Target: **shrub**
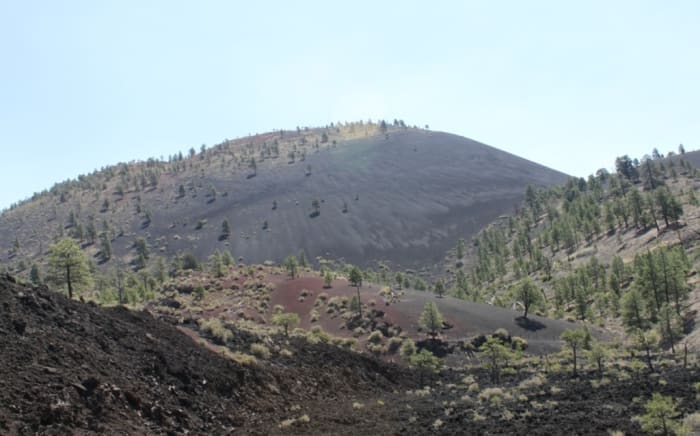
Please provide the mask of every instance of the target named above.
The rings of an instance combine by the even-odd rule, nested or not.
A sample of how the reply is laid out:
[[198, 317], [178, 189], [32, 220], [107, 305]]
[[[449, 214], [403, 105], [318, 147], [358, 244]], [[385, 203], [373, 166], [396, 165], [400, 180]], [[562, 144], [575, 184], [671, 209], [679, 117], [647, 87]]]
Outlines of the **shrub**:
[[278, 426], [281, 429], [285, 429], [293, 426], [299, 424], [305, 424], [310, 422], [310, 417], [306, 414], [305, 414], [298, 418], [293, 418], [287, 419], [282, 421]]
[[387, 352], [391, 354], [395, 354], [400, 348], [404, 342], [402, 338], [397, 337], [393, 337], [389, 339], [387, 346]]
[[306, 336], [308, 341], [312, 343], [316, 343], [321, 342], [327, 343], [331, 341], [331, 336], [323, 330], [320, 326], [317, 325], [312, 328]]
[[384, 337], [381, 331], [377, 330], [373, 330], [368, 337], [368, 340], [370, 343], [377, 344], [381, 343]]
[[227, 328], [223, 324], [220, 319], [216, 318], [200, 318], [198, 321], [201, 330], [214, 336], [220, 343], [225, 344], [233, 338], [233, 333]]
[[502, 342], [509, 342], [510, 338], [510, 333], [504, 328], [499, 328], [494, 332], [492, 336], [499, 339]]
[[291, 351], [287, 349], [282, 349], [281, 351], [280, 349], [279, 355], [285, 357], [289, 358], [293, 357], [294, 353]]
[[503, 399], [504, 395], [503, 389], [496, 387], [489, 387], [480, 392], [478, 397], [480, 401], [484, 401], [488, 402], [493, 405], [497, 405], [501, 403]]
[[373, 354], [378, 356], [386, 351], [386, 349], [381, 343], [377, 344], [376, 344], [369, 342], [367, 345], [367, 349]]
[[311, 311], [310, 316], [310, 322], [316, 322], [319, 320], [320, 316], [319, 312], [315, 309]]
[[345, 338], [342, 344], [343, 347], [347, 349], [357, 349], [359, 342], [356, 338]]
[[197, 300], [202, 300], [206, 294], [206, 290], [203, 286], [199, 285], [194, 288], [193, 292]]
[[284, 420], [279, 424], [279, 428], [284, 429], [288, 428], [295, 424], [296, 423], [296, 419], [295, 418], [292, 418]]
[[332, 297], [328, 300], [328, 304], [329, 308], [333, 307], [336, 308], [340, 308], [342, 305], [341, 297], [335, 296], [333, 297]]
[[405, 339], [402, 344], [400, 350], [401, 355], [404, 359], [409, 360], [417, 351], [416, 345], [413, 340], [409, 339]]
[[294, 313], [276, 313], [272, 318], [272, 323], [277, 326], [283, 328], [285, 336], [289, 336], [289, 329], [292, 329], [299, 324], [300, 320], [298, 314]]
[[468, 386], [475, 382], [476, 380], [474, 376], [470, 374], [464, 377], [461, 382], [464, 386]]
[[363, 404], [359, 402], [353, 402], [353, 406], [352, 404], [353, 409], [358, 410], [359, 410], [364, 408], [364, 404]]
[[473, 399], [467, 394], [466, 394], [461, 397], [461, 401], [465, 403], [468, 406], [472, 406], [473, 404]]
[[270, 357], [270, 352], [268, 348], [264, 345], [259, 343], [255, 343], [250, 346], [250, 350], [252, 354], [260, 358], [267, 359], [271, 358]]
[[285, 308], [284, 307], [283, 305], [278, 304], [273, 307], [273, 313], [276, 314], [283, 313]]
[[530, 389], [544, 385], [547, 381], [546, 377], [540, 374], [536, 374], [531, 377], [521, 382], [518, 386], [521, 389]]
[[257, 360], [254, 356], [243, 353], [237, 352], [231, 352], [229, 349], [225, 348], [223, 350], [223, 355], [228, 358], [242, 365], [249, 366], [257, 364]]
[[527, 340], [521, 337], [520, 337], [515, 336], [511, 338], [511, 345], [514, 350], [519, 350], [523, 351], [527, 349], [528, 345], [528, 344]]

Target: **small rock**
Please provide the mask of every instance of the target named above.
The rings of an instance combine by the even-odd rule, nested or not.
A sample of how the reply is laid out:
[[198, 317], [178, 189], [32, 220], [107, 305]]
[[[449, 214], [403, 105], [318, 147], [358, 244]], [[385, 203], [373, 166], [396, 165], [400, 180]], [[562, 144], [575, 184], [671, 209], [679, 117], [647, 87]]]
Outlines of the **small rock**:
[[18, 334], [23, 335], [25, 331], [26, 327], [26, 322], [20, 319], [16, 319], [12, 321], [14, 329]]

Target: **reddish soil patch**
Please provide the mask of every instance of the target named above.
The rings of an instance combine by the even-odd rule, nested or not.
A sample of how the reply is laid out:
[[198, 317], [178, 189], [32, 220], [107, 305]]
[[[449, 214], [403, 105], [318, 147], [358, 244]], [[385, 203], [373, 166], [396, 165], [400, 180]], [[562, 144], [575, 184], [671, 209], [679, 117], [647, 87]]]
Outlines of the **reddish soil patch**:
[[[521, 313], [490, 305], [470, 302], [450, 297], [438, 298], [431, 293], [409, 290], [402, 291], [398, 301], [387, 305], [385, 299], [379, 295], [379, 286], [365, 285], [361, 290], [361, 299], [366, 306], [374, 299], [376, 305], [368, 307], [384, 314], [377, 321], [398, 326], [416, 340], [426, 336], [419, 329], [418, 321], [426, 303], [430, 301], [435, 302], [443, 315], [448, 328], [444, 329], [441, 334], [444, 340], [461, 340], [484, 334], [489, 334], [500, 328], [505, 328], [511, 335], [523, 337], [529, 342], [528, 351], [537, 354], [555, 351], [561, 349], [560, 335], [564, 330], [581, 327], [577, 324], [530, 315], [526, 321], [521, 318]], [[332, 288], [324, 289], [322, 280], [317, 277], [302, 277], [293, 280], [287, 279], [280, 283], [272, 293], [271, 308], [278, 304], [284, 305], [285, 311], [299, 313], [302, 328], [308, 328], [314, 324], [309, 321], [311, 311], [319, 294], [324, 292], [331, 296], [345, 296], [350, 299], [356, 295], [356, 289], [343, 280], [334, 280]], [[320, 317], [318, 322], [325, 330], [334, 335], [349, 336], [350, 332], [341, 328], [343, 320], [337, 317], [327, 315], [323, 306], [319, 311]], [[312, 293], [301, 302], [298, 299], [304, 289]], [[596, 335], [604, 334], [595, 330]]]

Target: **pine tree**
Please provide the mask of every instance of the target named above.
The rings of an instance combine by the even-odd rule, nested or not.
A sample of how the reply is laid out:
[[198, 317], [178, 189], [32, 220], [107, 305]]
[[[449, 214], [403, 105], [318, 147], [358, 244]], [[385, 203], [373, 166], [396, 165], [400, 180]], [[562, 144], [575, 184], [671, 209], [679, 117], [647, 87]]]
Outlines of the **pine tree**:
[[443, 280], [439, 278], [434, 287], [434, 293], [440, 298], [444, 297], [445, 291], [445, 286]]
[[680, 203], [666, 187], [662, 187], [655, 191], [655, 200], [661, 215], [664, 220], [666, 227], [670, 226], [669, 220], [676, 222], [678, 221], [683, 213], [683, 209]]
[[580, 349], [584, 348], [587, 339], [587, 335], [585, 329], [572, 329], [564, 331], [561, 335], [561, 338], [566, 344], [572, 352], [573, 364], [573, 376], [576, 377], [577, 375], [577, 354]]
[[71, 238], [64, 238], [55, 243], [50, 246], [50, 252], [48, 260], [49, 265], [52, 269], [51, 282], [58, 286], [66, 285], [69, 299], [73, 299], [73, 293], [74, 287], [87, 287], [91, 282], [91, 278], [86, 255], [84, 254], [75, 240]]
[[524, 311], [523, 318], [527, 318], [528, 313], [531, 307], [542, 304], [544, 300], [541, 290], [537, 288], [532, 280], [529, 277], [524, 279], [515, 285], [512, 292], [514, 298], [522, 304]]
[[223, 239], [227, 239], [230, 237], [231, 231], [230, 225], [228, 220], [224, 219], [222, 223], [221, 235], [220, 238]]
[[36, 285], [40, 285], [42, 282], [39, 268], [38, 264], [34, 263], [33, 262], [30, 272], [30, 280], [32, 284]]
[[424, 307], [424, 309], [419, 319], [419, 325], [434, 339], [437, 337], [438, 331], [442, 329], [443, 325], [443, 318], [436, 305], [434, 302], [427, 302]]
[[492, 335], [487, 337], [486, 341], [480, 346], [479, 350], [486, 355], [485, 360], [485, 366], [489, 371], [492, 384], [493, 383], [499, 383], [501, 371], [510, 359], [511, 353], [509, 349], [495, 336]]
[[623, 295], [620, 302], [623, 321], [628, 330], [636, 330], [634, 329], [644, 330], [649, 326], [649, 319], [643, 299], [638, 290], [633, 288]]
[[284, 266], [287, 270], [291, 278], [293, 279], [296, 277], [298, 268], [298, 262], [295, 256], [291, 255], [285, 258], [284, 262]]
[[351, 285], [357, 287], [357, 310], [360, 318], [362, 318], [362, 307], [360, 293], [360, 289], [363, 280], [362, 273], [355, 265], [350, 269], [349, 276], [349, 281]]
[[664, 396], [659, 393], [655, 392], [650, 400], [645, 404], [645, 414], [639, 417], [641, 424], [643, 430], [650, 434], [661, 434], [665, 435], [680, 434], [681, 424], [677, 421], [680, 415], [677, 409], [677, 404], [672, 397]]
[[110, 260], [112, 253], [111, 241], [107, 232], [101, 232], [100, 235], [100, 256], [103, 262]]
[[637, 189], [633, 189], [629, 192], [628, 199], [628, 206], [631, 213], [633, 222], [636, 228], [645, 228], [646, 224], [643, 219], [644, 209], [644, 199], [641, 194]]

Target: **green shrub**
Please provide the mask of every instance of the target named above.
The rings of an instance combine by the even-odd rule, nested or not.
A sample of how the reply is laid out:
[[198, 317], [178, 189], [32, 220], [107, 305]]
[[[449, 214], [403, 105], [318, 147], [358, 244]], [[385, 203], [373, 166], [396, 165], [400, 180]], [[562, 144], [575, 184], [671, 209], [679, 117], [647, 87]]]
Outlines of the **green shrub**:
[[381, 343], [384, 337], [381, 331], [377, 330], [373, 330], [370, 334], [369, 333], [368, 340], [370, 343], [377, 344]]
[[492, 405], [500, 405], [503, 400], [504, 396], [504, 390], [498, 387], [491, 387], [487, 388], [480, 392], [478, 397], [481, 402], [487, 402]]
[[257, 364], [257, 360], [254, 356], [243, 353], [237, 352], [233, 352], [226, 348], [224, 348], [222, 352], [224, 356], [242, 365], [249, 366]]
[[499, 328], [494, 332], [492, 336], [499, 339], [501, 342], [506, 343], [504, 342], [509, 342], [510, 338], [510, 333], [504, 328]]
[[250, 346], [250, 350], [252, 354], [260, 358], [267, 359], [271, 358], [270, 357], [270, 352], [268, 348], [264, 345], [259, 343], [255, 343]]
[[319, 320], [320, 316], [319, 312], [315, 309], [311, 311], [310, 316], [310, 322], [316, 322]]
[[224, 326], [220, 319], [216, 318], [201, 318], [197, 321], [202, 331], [209, 333], [216, 338], [222, 343], [225, 344], [233, 338], [233, 334], [231, 330], [230, 330]]
[[283, 305], [278, 304], [273, 307], [273, 313], [276, 314], [283, 313], [285, 309]]
[[404, 359], [409, 360], [415, 353], [416, 355], [417, 350], [416, 346], [413, 340], [409, 339], [405, 339], [402, 344], [400, 350], [401, 355]]
[[317, 326], [312, 327], [308, 334], [306, 336], [308, 341], [312, 343], [316, 343], [320, 342], [329, 343], [331, 340], [331, 336], [322, 329], [321, 326], [315, 325]]
[[394, 337], [390, 338], [387, 344], [387, 353], [391, 354], [395, 354], [401, 347], [404, 341], [404, 340], [398, 337]]
[[542, 386], [548, 381], [545, 376], [540, 374], [536, 374], [531, 377], [523, 381], [518, 385], [519, 389], [530, 389]]

